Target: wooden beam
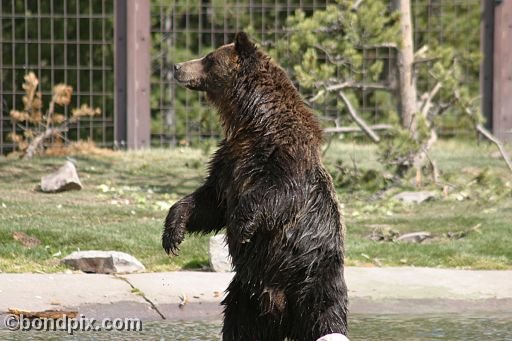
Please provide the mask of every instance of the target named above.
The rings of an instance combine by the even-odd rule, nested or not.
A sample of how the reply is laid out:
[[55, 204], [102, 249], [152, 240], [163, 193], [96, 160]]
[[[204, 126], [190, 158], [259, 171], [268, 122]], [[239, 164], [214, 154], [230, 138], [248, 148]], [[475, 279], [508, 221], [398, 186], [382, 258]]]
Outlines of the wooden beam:
[[150, 146], [150, 74], [151, 68], [150, 61], [150, 5], [149, 0], [132, 0], [128, 1], [118, 0], [116, 4], [116, 114], [116, 142], [122, 147], [133, 149], [145, 148]]
[[133, 149], [145, 148], [150, 146], [150, 75], [151, 65], [150, 52], [151, 48], [150, 27], [150, 5], [149, 0], [131, 0], [127, 2], [127, 114], [127, 147]]
[[499, 140], [506, 142], [512, 142], [512, 66], [510, 56], [512, 56], [512, 45], [510, 42], [512, 35], [512, 1], [508, 0], [503, 2], [495, 7], [494, 46], [493, 75], [493, 121], [492, 125], [494, 134]]

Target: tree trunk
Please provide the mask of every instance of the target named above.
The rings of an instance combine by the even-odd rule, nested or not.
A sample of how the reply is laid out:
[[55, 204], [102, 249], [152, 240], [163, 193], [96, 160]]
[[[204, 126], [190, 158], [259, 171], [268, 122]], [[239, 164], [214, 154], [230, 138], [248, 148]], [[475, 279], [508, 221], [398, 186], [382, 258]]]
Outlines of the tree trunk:
[[400, 43], [397, 50], [397, 57], [398, 89], [397, 93], [399, 100], [399, 111], [401, 115], [403, 128], [409, 129], [413, 134], [416, 130], [414, 116], [418, 112], [417, 104], [417, 95], [416, 82], [413, 69], [414, 65], [413, 29], [412, 25], [410, 0], [393, 0], [393, 9], [399, 11], [400, 15]]

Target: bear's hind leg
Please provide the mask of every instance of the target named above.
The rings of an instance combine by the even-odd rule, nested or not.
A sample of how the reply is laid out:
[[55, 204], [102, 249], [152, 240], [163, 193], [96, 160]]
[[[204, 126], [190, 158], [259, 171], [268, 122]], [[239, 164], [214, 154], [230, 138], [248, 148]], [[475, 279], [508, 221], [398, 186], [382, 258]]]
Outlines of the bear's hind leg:
[[222, 303], [224, 306], [224, 320], [222, 332], [223, 337], [223, 341], [281, 341], [284, 339], [279, 336], [280, 332], [279, 326], [274, 324], [277, 320], [269, 314], [262, 314], [259, 299], [259, 295], [251, 295], [249, 291], [238, 281], [235, 278], [231, 283], [228, 289], [228, 294]]

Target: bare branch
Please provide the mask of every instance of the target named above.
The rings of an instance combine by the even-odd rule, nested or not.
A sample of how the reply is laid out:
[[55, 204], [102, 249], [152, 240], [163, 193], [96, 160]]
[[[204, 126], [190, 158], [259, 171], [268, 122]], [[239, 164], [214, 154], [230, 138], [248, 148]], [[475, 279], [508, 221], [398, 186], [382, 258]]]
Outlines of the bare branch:
[[352, 65], [345, 59], [337, 57], [336, 58], [331, 55], [329, 51], [326, 50], [326, 49], [319, 45], [314, 45], [313, 47], [319, 50], [325, 54], [329, 62], [335, 65], [341, 66], [346, 65], [348, 65], [352, 70]]
[[45, 140], [51, 137], [59, 134], [68, 130], [67, 126], [61, 126], [63, 127], [53, 128], [49, 128], [44, 131], [46, 132], [44, 132], [33, 139], [27, 148], [26, 152], [23, 158], [28, 159], [32, 158]]
[[[495, 136], [479, 123], [475, 122], [475, 129], [483, 136], [496, 145], [504, 161], [512, 173], [512, 162], [511, 162], [507, 152], [504, 147], [501, 141], [497, 138]], [[467, 106], [463, 105], [460, 97], [460, 93], [456, 90], [454, 93], [456, 100], [460, 103], [467, 114], [475, 121], [472, 111]]]
[[358, 7], [360, 6], [363, 1], [364, 0], [356, 0], [352, 7], [351, 6], [351, 11], [357, 11]]
[[414, 54], [414, 58], [424, 58], [424, 57], [429, 49], [429, 46], [427, 45], [423, 45], [422, 47], [417, 50]]
[[424, 117], [427, 117], [428, 113], [430, 110], [432, 106], [432, 100], [436, 95], [438, 93], [442, 86], [442, 82], [438, 81], [436, 84], [431, 90], [430, 92], [426, 93], [421, 96], [423, 103], [420, 111]]
[[318, 100], [319, 98], [325, 94], [325, 90], [321, 89], [323, 90], [321, 90], [315, 95], [308, 100], [310, 102], [314, 102]]
[[318, 91], [313, 97], [309, 98], [308, 102], [314, 102], [316, 101], [327, 92], [332, 92], [341, 90], [346, 89], [357, 89], [366, 90], [370, 89], [375, 90], [392, 91], [391, 87], [385, 84], [373, 83], [358, 83], [351, 80], [350, 81], [346, 81], [339, 83], [328, 85], [324, 82], [320, 82], [315, 85], [318, 87], [325, 87]]
[[436, 184], [439, 176], [438, 170], [434, 161], [430, 158], [428, 153], [438, 138], [437, 134], [434, 128], [430, 128], [430, 137], [425, 144], [421, 147], [421, 149], [418, 154], [415, 155], [413, 163], [416, 170], [416, 184], [418, 187], [421, 183], [421, 170], [426, 160], [430, 160], [429, 161], [432, 167], [433, 173], [433, 179]]
[[413, 63], [414, 67], [417, 64], [419, 64], [433, 61], [441, 59], [438, 57], [430, 57], [428, 58], [415, 58], [414, 62]]
[[352, 81], [348, 81], [346, 82], [330, 85], [326, 87], [326, 91], [336, 91], [341, 90], [347, 88], [355, 88], [363, 90], [373, 89], [374, 90], [384, 90], [389, 91], [391, 90], [389, 86], [383, 84], [377, 83], [355, 83]]
[[390, 42], [385, 42], [381, 43], [371, 44], [366, 44], [362, 46], [359, 47], [365, 49], [384, 48], [391, 48], [395, 49], [399, 47], [398, 46], [396, 43]]
[[486, 138], [497, 146], [501, 155], [503, 159], [507, 165], [510, 171], [512, 171], [512, 163], [503, 145], [500, 140], [499, 140], [491, 133], [480, 124], [476, 124], [476, 130]]
[[358, 114], [346, 96], [343, 91], [339, 91], [338, 94], [341, 98], [345, 104], [349, 113], [354, 120], [361, 128], [375, 143], [379, 143], [380, 139], [378, 135], [370, 128]]
[[[360, 132], [363, 130], [359, 127], [353, 126], [350, 126], [346, 127], [337, 127], [327, 128], [323, 129], [324, 133], [345, 133]], [[374, 131], [383, 130], [389, 130], [393, 129], [393, 126], [388, 124], [375, 124], [377, 125], [373, 125], [369, 126], [370, 129]]]

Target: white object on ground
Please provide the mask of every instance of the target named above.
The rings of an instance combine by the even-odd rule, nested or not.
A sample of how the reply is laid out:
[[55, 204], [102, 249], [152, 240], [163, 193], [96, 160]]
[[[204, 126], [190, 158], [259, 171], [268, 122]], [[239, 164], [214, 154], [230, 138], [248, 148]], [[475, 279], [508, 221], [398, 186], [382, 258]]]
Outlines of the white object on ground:
[[322, 338], [317, 339], [317, 341], [350, 341], [345, 335], [337, 333], [333, 334], [329, 334], [321, 337]]
[[394, 196], [393, 199], [407, 203], [416, 203], [418, 204], [435, 198], [436, 196], [436, 192], [428, 191], [409, 192], [405, 191], [407, 192], [402, 192]]

